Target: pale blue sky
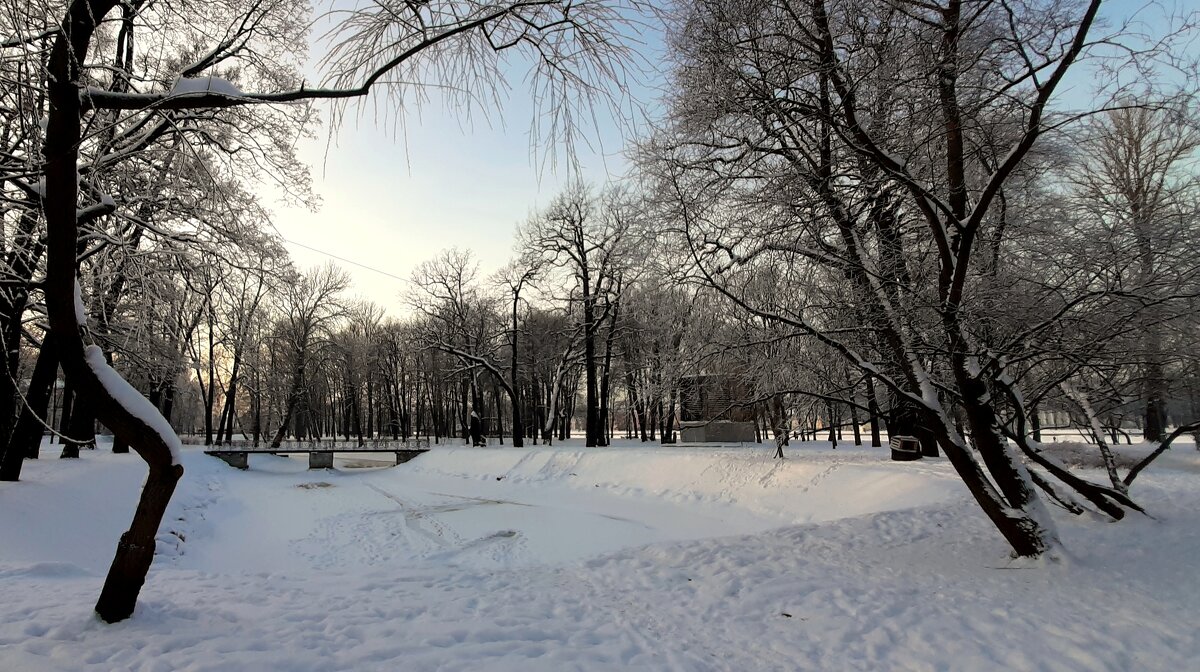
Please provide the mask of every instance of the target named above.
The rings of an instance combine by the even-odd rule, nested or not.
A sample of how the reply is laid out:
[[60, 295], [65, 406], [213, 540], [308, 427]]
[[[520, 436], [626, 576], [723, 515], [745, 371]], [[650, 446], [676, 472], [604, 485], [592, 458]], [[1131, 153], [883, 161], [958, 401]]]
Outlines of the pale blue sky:
[[[298, 244], [286, 245], [299, 268], [325, 263], [330, 258], [300, 246], [304, 245], [405, 278], [417, 264], [452, 246], [473, 250], [485, 274], [503, 265], [511, 256], [516, 226], [557, 194], [573, 177], [562, 163], [556, 168], [545, 165], [542, 150], [531, 146], [530, 127], [533, 111], [529, 95], [519, 73], [510, 80], [511, 94], [501, 110], [472, 114], [471, 122], [462, 122], [435, 99], [397, 125], [392, 118], [376, 118], [372, 112], [355, 113], [353, 106], [327, 145], [328, 126], [319, 130], [317, 141], [301, 141], [300, 155], [312, 168], [313, 186], [323, 203], [316, 214], [301, 208], [275, 207], [275, 226], [283, 237]], [[614, 120], [601, 114], [598, 127], [588, 135], [592, 147], [581, 146], [576, 158], [582, 178], [598, 184], [625, 171], [623, 134]], [[403, 313], [401, 294], [407, 283], [345, 263], [336, 262], [353, 275], [354, 292], [386, 308], [391, 315]], [[638, 87], [638, 97], [649, 103], [655, 96], [649, 88]], [[371, 110], [374, 103], [367, 100], [362, 109]]]
[[[324, 201], [316, 214], [297, 208], [276, 208], [275, 227], [287, 239], [406, 279], [417, 264], [452, 246], [473, 250], [486, 275], [511, 257], [515, 226], [552, 198], [572, 177], [560, 166], [558, 170], [539, 167], [539, 157], [529, 140], [531, 105], [520, 76], [514, 76], [511, 97], [498, 113], [473, 115], [473, 122], [465, 127], [436, 100], [407, 117], [401, 131], [394, 131], [391, 119], [375, 119], [371, 113], [350, 114], [327, 145], [325, 128], [319, 132], [319, 140], [301, 143], [301, 157], [312, 166], [314, 189]], [[576, 157], [584, 179], [596, 183], [621, 174], [627, 167], [622, 153], [624, 140], [615, 123], [602, 117], [599, 129], [589, 137], [602, 140], [603, 146], [584, 147]], [[407, 283], [342, 262], [337, 262], [353, 275], [354, 292], [383, 306], [391, 315], [404, 313], [401, 295]], [[1134, 14], [1147, 23], [1136, 26], [1148, 38], [1158, 38], [1165, 23], [1162, 13], [1188, 7], [1169, 0], [1146, 11], [1147, 3], [1111, 2], [1103, 11], [1114, 24]], [[1058, 100], [1071, 108], [1085, 103], [1097, 83], [1094, 71], [1079, 70], [1065, 84]], [[288, 248], [300, 269], [327, 262], [329, 257], [291, 243]], [[638, 88], [635, 95], [645, 103], [653, 103], [661, 75], [649, 74], [648, 86]], [[651, 29], [638, 31], [649, 51], [661, 52], [661, 37]], [[651, 55], [650, 63], [662, 63], [661, 56]]]
[[[461, 130], [454, 121], [426, 113], [421, 122], [411, 122], [406, 136], [397, 138], [366, 123], [340, 130], [326, 154], [324, 140], [304, 143], [300, 155], [313, 166], [314, 188], [323, 200], [317, 213], [298, 208], [276, 208], [276, 228], [286, 239], [406, 278], [416, 264], [451, 246], [473, 249], [486, 271], [501, 266], [511, 255], [515, 226], [556, 194], [569, 177], [562, 172], [539, 171], [530, 155], [530, 144], [524, 128]], [[354, 276], [356, 292], [391, 309], [404, 283], [376, 273], [341, 263]], [[590, 152], [580, 158], [585, 174], [596, 181], [625, 167], [617, 146], [610, 157]], [[323, 263], [328, 257], [291, 244], [289, 250], [300, 268]]]

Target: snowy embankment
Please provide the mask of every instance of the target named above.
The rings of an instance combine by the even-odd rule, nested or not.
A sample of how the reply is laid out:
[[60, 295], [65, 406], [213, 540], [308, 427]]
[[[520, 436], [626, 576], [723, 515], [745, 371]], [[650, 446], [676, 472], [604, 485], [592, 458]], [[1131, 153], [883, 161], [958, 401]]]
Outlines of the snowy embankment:
[[1200, 654], [1193, 626], [1200, 614], [1200, 583], [1193, 575], [1200, 545], [1200, 463], [1190, 451], [1173, 451], [1139, 480], [1134, 492], [1156, 515], [1115, 524], [1060, 518], [1071, 557], [1065, 564], [1033, 567], [1007, 560], [1004, 545], [967, 499], [945, 462], [889, 463], [885, 451], [829, 449], [813, 445], [792, 449], [786, 462], [771, 461], [768, 449], [441, 448], [397, 469], [308, 471], [300, 460], [255, 455], [249, 472], [239, 472], [190, 448], [183, 452], [186, 473], [160, 535], [160, 553], [132, 620], [105, 626], [90, 613], [115, 543], [131, 514], [143, 468], [134, 457], [89, 451], [78, 461], [40, 460], [27, 465], [25, 482], [0, 487], [0, 670], [840, 670], [919, 669], [1185, 670]]
[[431, 452], [411, 466], [422, 473], [486, 480], [499, 478], [521, 484], [597, 488], [623, 496], [650, 498], [684, 505], [697, 504], [725, 505], [742, 511], [785, 522], [818, 522], [935, 503], [947, 499], [962, 488], [941, 463], [932, 466], [922, 463], [901, 470], [884, 460], [887, 451], [844, 449], [830, 452], [826, 447], [790, 450], [794, 459], [772, 460], [773, 449], [762, 447], [723, 448], [695, 447], [642, 449], [637, 444], [619, 445], [603, 449], [542, 447], [489, 449], [443, 448]]

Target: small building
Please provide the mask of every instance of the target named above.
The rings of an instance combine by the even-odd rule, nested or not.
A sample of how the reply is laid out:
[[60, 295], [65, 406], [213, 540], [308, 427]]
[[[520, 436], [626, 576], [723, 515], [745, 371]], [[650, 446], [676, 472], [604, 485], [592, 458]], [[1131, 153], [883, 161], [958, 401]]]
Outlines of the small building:
[[683, 443], [730, 443], [755, 441], [754, 404], [749, 386], [742, 380], [734, 376], [713, 374], [682, 376], [679, 382], [680, 416], [680, 438]]

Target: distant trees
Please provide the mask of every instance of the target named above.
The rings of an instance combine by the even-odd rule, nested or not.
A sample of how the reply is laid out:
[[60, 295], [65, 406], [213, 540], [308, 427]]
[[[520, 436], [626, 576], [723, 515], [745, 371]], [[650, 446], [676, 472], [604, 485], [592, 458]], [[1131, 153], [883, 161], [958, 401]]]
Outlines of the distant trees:
[[1122, 349], [1138, 359], [1133, 379], [1140, 382], [1141, 390], [1127, 390], [1143, 401], [1143, 432], [1148, 441], [1158, 441], [1166, 436], [1166, 404], [1170, 392], [1169, 369], [1177, 358], [1168, 356], [1168, 342], [1180, 315], [1172, 298], [1183, 287], [1191, 287], [1197, 236], [1196, 226], [1200, 219], [1200, 177], [1193, 171], [1200, 143], [1200, 122], [1194, 110], [1177, 103], [1142, 99], [1139, 106], [1118, 108], [1091, 119], [1081, 132], [1075, 163], [1067, 174], [1073, 204], [1116, 253], [1111, 261], [1121, 274], [1126, 287], [1135, 288], [1144, 307], [1137, 310], [1136, 339], [1122, 339]]
[[285, 288], [280, 305], [281, 319], [277, 324], [274, 337], [278, 344], [277, 362], [289, 375], [288, 391], [284, 399], [279, 425], [271, 442], [271, 447], [279, 447], [293, 419], [297, 422], [296, 435], [301, 436], [321, 431], [313, 412], [313, 390], [309, 378], [310, 368], [322, 349], [330, 347], [336, 324], [346, 313], [339, 296], [349, 287], [349, 276], [343, 271], [331, 264], [294, 278]]
[[[565, 275], [571, 303], [577, 304], [583, 342], [583, 362], [586, 412], [585, 441], [588, 447], [607, 444], [606, 411], [611, 378], [613, 346], [618, 326], [621, 296], [638, 218], [641, 214], [625, 194], [612, 189], [596, 196], [584, 185], [576, 185], [563, 192], [542, 212], [530, 220], [520, 234], [520, 244], [527, 254], [538, 256], [546, 266], [560, 269]], [[607, 339], [602, 333], [604, 324], [608, 325]]]
[[419, 326], [421, 336], [426, 346], [456, 358], [465, 373], [464, 404], [467, 408], [467, 425], [472, 445], [483, 445], [483, 396], [481, 371], [503, 386], [511, 401], [516, 395], [512, 381], [507, 380], [499, 364], [498, 350], [502, 345], [500, 336], [505, 326], [492, 297], [485, 297], [478, 284], [478, 267], [468, 252], [448, 250], [435, 259], [421, 264], [413, 274], [412, 304], [424, 317]]
[[696, 344], [712, 334], [710, 321], [717, 316], [712, 305], [687, 288], [673, 285], [652, 272], [643, 274], [642, 281], [624, 289], [625, 324], [617, 346], [621, 348], [624, 383], [633, 425], [642, 441], [660, 440], [664, 443], [673, 443], [679, 411], [677, 403], [679, 382], [683, 375], [698, 372], [703, 366], [701, 359], [706, 352]]

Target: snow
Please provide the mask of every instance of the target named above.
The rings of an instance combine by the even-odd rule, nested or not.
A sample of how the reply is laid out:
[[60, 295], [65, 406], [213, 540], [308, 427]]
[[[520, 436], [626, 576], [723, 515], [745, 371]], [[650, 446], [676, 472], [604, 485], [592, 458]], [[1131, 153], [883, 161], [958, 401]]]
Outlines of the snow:
[[213, 76], [205, 76], [194, 78], [179, 78], [174, 84], [168, 95], [172, 96], [194, 94], [217, 94], [235, 97], [239, 97], [244, 95], [240, 89], [230, 82], [222, 78]]
[[1032, 567], [1007, 560], [1006, 546], [978, 512], [944, 460], [891, 463], [885, 449], [830, 449], [816, 443], [789, 447], [787, 461], [770, 460], [774, 448], [440, 448], [397, 468], [308, 471], [303, 460], [256, 454], [244, 473], [189, 447], [181, 454], [186, 470], [159, 537], [158, 554], [133, 619], [110, 627], [90, 613], [118, 536], [130, 520], [145, 467], [138, 459], [97, 449], [77, 459], [28, 461], [22, 483], [0, 483], [0, 669], [25, 670], [784, 670], [1189, 670], [1200, 650], [1194, 628], [1200, 601], [1193, 561], [1200, 546], [1200, 495], [1193, 486], [1200, 464], [1191, 448], [1166, 453], [1133, 490], [1157, 518], [1133, 516], [1117, 525], [1073, 518], [1058, 521], [1073, 562]]
[[84, 302], [83, 303], [81, 285], [76, 277], [73, 287], [73, 298], [76, 321], [78, 325], [83, 326], [87, 324], [87, 314]]
[[[181, 464], [182, 444], [168, 422], [151, 402], [139, 392], [108, 364], [100, 347], [93, 345], [85, 347], [85, 359], [107, 392], [128, 412], [140, 420], [159, 435], [170, 451], [173, 465]], [[79, 311], [82, 305], [81, 301], [77, 301], [75, 310]], [[77, 297], [79, 285], [76, 281]]]

